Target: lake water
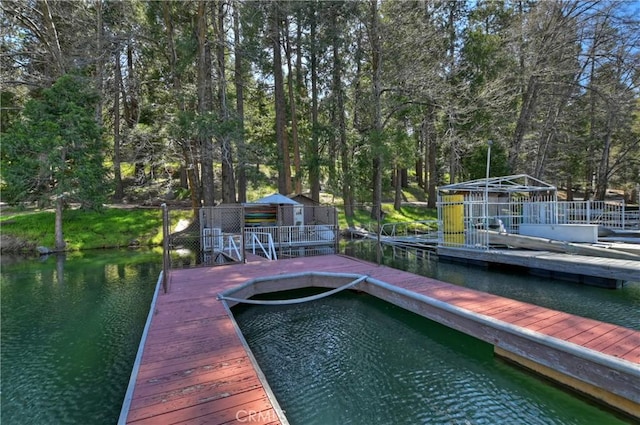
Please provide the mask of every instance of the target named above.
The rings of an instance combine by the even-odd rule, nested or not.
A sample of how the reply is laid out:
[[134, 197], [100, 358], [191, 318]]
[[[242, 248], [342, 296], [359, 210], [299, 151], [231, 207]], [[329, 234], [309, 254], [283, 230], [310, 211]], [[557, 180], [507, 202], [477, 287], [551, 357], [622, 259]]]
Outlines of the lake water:
[[[492, 346], [368, 295], [344, 292], [321, 300], [288, 306], [234, 306], [234, 313], [241, 329], [291, 425], [370, 424], [382, 425], [417, 424], [449, 425], [454, 424], [519, 424], [524, 425], [547, 424], [574, 424], [613, 425], [627, 422], [493, 356]], [[268, 298], [300, 297], [302, 292], [272, 295]]]
[[[312, 303], [276, 307], [240, 306], [234, 309], [239, 325], [287, 416], [292, 424], [562, 424], [615, 424], [629, 421], [560, 389], [493, 356], [492, 346], [369, 296], [344, 292]], [[459, 285], [635, 329], [640, 331], [640, 282], [630, 282], [616, 291], [518, 273], [437, 261], [402, 250], [385, 247], [382, 264]], [[348, 255], [372, 261], [376, 258], [374, 244], [358, 242], [342, 247]], [[300, 293], [270, 294], [268, 298], [298, 297]]]
[[[5, 424], [113, 424], [117, 421], [161, 266], [161, 253], [138, 251], [96, 251], [62, 257], [13, 261], [3, 254], [0, 281], [1, 306], [0, 361], [2, 370], [0, 423]], [[631, 283], [618, 290], [608, 290], [512, 273], [502, 273], [479, 268], [424, 260], [412, 255], [397, 255], [385, 248], [384, 264], [453, 283], [640, 330], [640, 283]], [[407, 352], [407, 361], [419, 366], [423, 355], [426, 363], [446, 362], [445, 370], [469, 370], [481, 377], [486, 363], [507, 372], [496, 379], [504, 384], [514, 380], [545, 394], [548, 386], [538, 387], [539, 382], [494, 359], [484, 345], [459, 334], [450, 339], [448, 329], [421, 322], [409, 313], [391, 309], [389, 318], [385, 319], [387, 306], [381, 306], [374, 300], [374, 310], [357, 305], [363, 298], [344, 299], [345, 294], [334, 299], [340, 309], [355, 310], [361, 317], [345, 315], [344, 324], [309, 321], [306, 314], [279, 312], [284, 321], [298, 321], [308, 330], [346, 328], [325, 339], [325, 345], [289, 356], [306, 356], [316, 364], [331, 363], [331, 349], [346, 350], [345, 342], [338, 342], [337, 336], [346, 335], [361, 346], [382, 345], [394, 350], [398, 339], [384, 341], [383, 336], [374, 336], [372, 341], [360, 340], [361, 334], [372, 334], [392, 323], [407, 321], [408, 329], [392, 331], [396, 335], [407, 332], [402, 341], [422, 341], [420, 347], [438, 347], [435, 352]], [[389, 368], [398, 378], [396, 384], [380, 381], [380, 397], [391, 397], [382, 392], [385, 385], [413, 388], [411, 393], [404, 392], [407, 402], [418, 403], [420, 393], [433, 381], [434, 394], [441, 398], [442, 386], [466, 386], [465, 381], [453, 374], [440, 383], [432, 372], [424, 369], [409, 369], [404, 372]], [[350, 255], [370, 260], [376, 260], [371, 244], [358, 243], [342, 249]], [[388, 352], [370, 354], [377, 370], [391, 358], [404, 358], [402, 353]], [[337, 403], [342, 399], [361, 403], [346, 396], [327, 396], [325, 389], [313, 396], [316, 402]], [[314, 369], [304, 385], [323, 386], [325, 373]], [[442, 416], [452, 423], [494, 423], [480, 415], [470, 422], [451, 416]], [[379, 329], [364, 332], [366, 318], [375, 316], [381, 320]], [[348, 372], [353, 387], [346, 386], [340, 391], [349, 392], [361, 385], [356, 372]], [[274, 385], [280, 382], [286, 387], [300, 375], [271, 379]], [[296, 335], [300, 329], [281, 327], [277, 321], [269, 327]], [[299, 398], [308, 393], [305, 386], [291, 391]], [[519, 403], [519, 399], [497, 398], [502, 403]], [[442, 408], [432, 405], [432, 411], [446, 412], [449, 407]], [[292, 407], [290, 414], [305, 418], [308, 412], [295, 413]], [[412, 381], [407, 376], [426, 377], [421, 381]], [[324, 316], [335, 319], [323, 306]], [[462, 352], [462, 357], [451, 356], [457, 350]], [[533, 423], [560, 423], [541, 420]], [[563, 400], [563, 392], [553, 393]], [[481, 406], [481, 395], [474, 402]], [[403, 402], [397, 397], [393, 406]], [[467, 407], [461, 417], [470, 414]], [[479, 355], [479, 365], [473, 365]], [[267, 346], [267, 353], [275, 349]]]
[[35, 259], [12, 262], [3, 257], [2, 272], [0, 279], [1, 303], [1, 345], [0, 360], [2, 369], [0, 422], [4, 425], [43, 424], [116, 424], [155, 287], [161, 268], [161, 253], [130, 251], [97, 251], [89, 253], [69, 255], [68, 258], [52, 256], [43, 260]]

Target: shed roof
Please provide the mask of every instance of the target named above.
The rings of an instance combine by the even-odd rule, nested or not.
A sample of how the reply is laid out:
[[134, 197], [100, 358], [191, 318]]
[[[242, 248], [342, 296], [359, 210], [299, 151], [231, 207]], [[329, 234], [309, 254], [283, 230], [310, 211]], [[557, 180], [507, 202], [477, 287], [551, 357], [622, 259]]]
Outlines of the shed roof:
[[474, 180], [442, 186], [437, 189], [440, 191], [457, 191], [478, 192], [487, 190], [494, 193], [497, 192], [509, 193], [516, 192], [525, 192], [556, 191], [556, 187], [526, 174], [507, 176], [493, 177]]
[[294, 194], [288, 195], [288, 197], [299, 202], [303, 204], [312, 205], [320, 205], [320, 202], [314, 200], [314, 199], [307, 195], [301, 193], [298, 193]]
[[284, 195], [278, 193], [274, 193], [274, 194], [267, 196], [252, 202], [252, 203], [267, 204], [282, 204], [301, 205], [300, 203]]

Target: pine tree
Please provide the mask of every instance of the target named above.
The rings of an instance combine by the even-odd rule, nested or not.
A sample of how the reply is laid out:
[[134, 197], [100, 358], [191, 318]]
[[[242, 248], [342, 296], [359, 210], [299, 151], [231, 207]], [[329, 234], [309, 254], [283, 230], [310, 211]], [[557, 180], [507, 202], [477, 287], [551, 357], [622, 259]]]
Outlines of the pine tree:
[[43, 90], [42, 96], [28, 101], [20, 119], [3, 136], [2, 162], [3, 200], [9, 203], [38, 202], [41, 206], [56, 203], [56, 250], [63, 250], [65, 246], [62, 229], [62, 212], [64, 204], [70, 202], [80, 203], [82, 207], [100, 209], [106, 196], [104, 160], [103, 155], [105, 147], [102, 141], [101, 130], [95, 120], [95, 108], [99, 97], [82, 78], [66, 75], [57, 80], [51, 88]]

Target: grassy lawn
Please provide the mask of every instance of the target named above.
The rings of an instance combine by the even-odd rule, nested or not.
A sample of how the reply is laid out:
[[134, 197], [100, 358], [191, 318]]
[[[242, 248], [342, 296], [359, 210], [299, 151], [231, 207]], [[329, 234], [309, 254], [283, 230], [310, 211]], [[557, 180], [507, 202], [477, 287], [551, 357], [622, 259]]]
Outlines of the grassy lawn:
[[[100, 212], [71, 209], [65, 210], [63, 218], [63, 227], [64, 237], [69, 251], [106, 248], [120, 248], [132, 245], [147, 247], [162, 245], [162, 214], [160, 208], [118, 208], [110, 207]], [[0, 227], [3, 240], [3, 250], [9, 239], [15, 240], [13, 251], [34, 252], [36, 246], [54, 247], [54, 223], [55, 215], [53, 211], [9, 211], [5, 209], [0, 217]], [[390, 204], [383, 204], [384, 218], [382, 223], [400, 223], [421, 220], [428, 220], [437, 218], [436, 211], [424, 207], [411, 205], [403, 206], [401, 211], [395, 211]], [[356, 210], [354, 218], [348, 224], [344, 214], [343, 209], [337, 205], [339, 225], [341, 229], [351, 226], [374, 229], [376, 224], [370, 217], [370, 211], [363, 209]], [[171, 210], [171, 220], [174, 225], [180, 219], [191, 221], [192, 215], [191, 210]]]
[[[65, 210], [63, 217], [63, 231], [68, 250], [72, 251], [89, 249], [126, 247], [133, 244], [137, 244], [141, 246], [152, 246], [162, 244], [162, 218], [160, 209], [130, 209], [108, 208], [101, 212], [85, 211], [75, 209]], [[42, 246], [53, 248], [55, 241], [54, 229], [55, 213], [50, 211], [4, 213], [0, 220], [2, 235], [16, 237], [25, 242], [27, 247]]]
[[[384, 214], [382, 224], [389, 223], [403, 223], [416, 221], [433, 220], [437, 220], [437, 211], [434, 209], [429, 209], [422, 206], [406, 205], [402, 207], [400, 211], [394, 210], [392, 204], [383, 204], [382, 209]], [[341, 206], [338, 206], [338, 221], [341, 229], [352, 227], [370, 228], [371, 226], [375, 227], [377, 224], [375, 220], [371, 218], [370, 210], [362, 209], [356, 209], [352, 220], [347, 221]]]

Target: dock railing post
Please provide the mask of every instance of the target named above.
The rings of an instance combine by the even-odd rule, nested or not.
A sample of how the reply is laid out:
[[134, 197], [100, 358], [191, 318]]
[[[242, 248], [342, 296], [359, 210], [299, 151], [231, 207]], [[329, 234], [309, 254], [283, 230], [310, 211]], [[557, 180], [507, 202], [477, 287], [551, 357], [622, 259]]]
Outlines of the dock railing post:
[[168, 292], [170, 262], [169, 247], [170, 247], [169, 240], [169, 216], [167, 204], [163, 202], [162, 207], [163, 236], [163, 268], [162, 266], [163, 274], [162, 281], [164, 293]]
[[338, 213], [336, 208], [334, 208], [333, 210], [333, 214], [334, 236], [334, 249], [336, 254], [339, 253], [340, 242], [339, 240], [340, 236], [340, 232], [338, 218]]
[[382, 252], [381, 241], [381, 231], [382, 223], [381, 225], [382, 207], [380, 203], [377, 208], [377, 232], [376, 255], [376, 262], [379, 266], [381, 263]]
[[246, 238], [246, 226], [245, 217], [246, 211], [244, 205], [241, 205], [240, 210], [240, 221], [241, 243], [241, 249], [242, 257], [241, 261], [244, 263], [247, 263], [246, 252], [247, 243]]

